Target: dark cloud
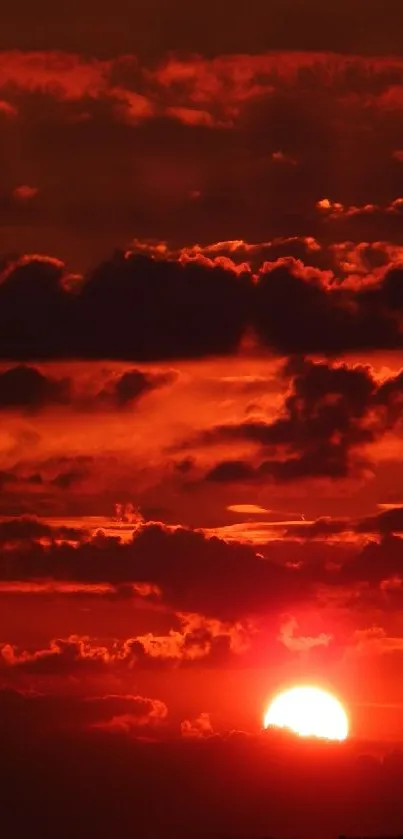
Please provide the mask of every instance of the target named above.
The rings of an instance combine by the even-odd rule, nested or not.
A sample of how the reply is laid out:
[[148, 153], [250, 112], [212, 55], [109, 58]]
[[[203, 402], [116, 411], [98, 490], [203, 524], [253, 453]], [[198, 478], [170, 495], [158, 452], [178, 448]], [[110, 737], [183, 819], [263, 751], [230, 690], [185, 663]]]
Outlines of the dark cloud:
[[393, 535], [384, 534], [379, 542], [370, 540], [357, 555], [355, 559], [343, 567], [341, 577], [345, 582], [356, 581], [360, 581], [368, 584], [374, 584], [401, 574], [403, 558], [403, 539]]
[[345, 533], [390, 535], [403, 533], [403, 507], [392, 507], [377, 514], [360, 519], [337, 519], [330, 517], [321, 517], [311, 523], [293, 525], [286, 530], [286, 535], [291, 537], [305, 539], [327, 539]]
[[395, 282], [393, 270], [386, 272], [383, 280], [369, 290], [363, 282], [361, 289], [359, 282], [355, 290], [339, 284], [328, 285], [324, 276], [291, 264], [277, 266], [262, 276], [256, 291], [256, 328], [263, 342], [287, 353], [314, 352], [340, 353], [344, 351], [359, 349], [391, 348], [400, 346], [399, 306], [391, 296]]
[[207, 480], [214, 481], [275, 480], [284, 481], [307, 477], [325, 477], [338, 478], [345, 477], [349, 471], [351, 454], [361, 445], [373, 440], [375, 432], [365, 421], [369, 409], [372, 405], [376, 386], [370, 370], [364, 367], [332, 366], [326, 363], [318, 363], [291, 358], [284, 372], [292, 374], [291, 387], [282, 407], [279, 418], [271, 422], [249, 420], [239, 425], [219, 426], [201, 437], [207, 442], [224, 441], [246, 441], [255, 443], [267, 457], [256, 467], [237, 461], [227, 461], [213, 468], [207, 475]]
[[136, 370], [123, 374], [115, 385], [113, 393], [113, 397], [119, 405], [124, 405], [133, 401], [138, 398], [145, 392], [152, 387], [151, 383], [146, 375]]
[[397, 507], [383, 511], [376, 515], [365, 518], [360, 521], [356, 524], [356, 528], [357, 532], [366, 533], [377, 533], [384, 534], [399, 533], [403, 532], [403, 507]]
[[34, 411], [51, 406], [61, 405], [86, 411], [100, 410], [110, 408], [118, 409], [131, 405], [147, 393], [174, 382], [177, 374], [173, 371], [148, 373], [135, 369], [126, 371], [119, 376], [106, 380], [100, 392], [94, 391], [94, 385], [90, 386], [87, 392], [81, 392], [79, 386], [70, 378], [56, 379], [44, 373], [36, 367], [21, 364], [0, 372], [0, 409], [24, 409]]
[[165, 385], [172, 383], [176, 376], [174, 372], [160, 373], [146, 373], [136, 369], [125, 372], [119, 377], [106, 383], [104, 387], [97, 396], [98, 405], [110, 405], [118, 408], [129, 406], [145, 394]]
[[0, 561], [0, 579], [5, 580], [39, 580], [43, 579], [68, 580], [91, 583], [106, 582], [118, 586], [125, 583], [142, 582], [155, 584], [162, 590], [164, 603], [180, 610], [216, 616], [222, 619], [238, 619], [245, 614], [280, 608], [282, 601], [309, 595], [310, 584], [308, 580], [301, 591], [299, 577], [291, 570], [259, 557], [252, 548], [225, 542], [215, 537], [208, 538], [203, 533], [182, 528], [170, 528], [150, 523], [134, 533], [132, 542], [120, 544], [118, 539], [99, 535], [75, 548], [67, 543], [48, 547], [35, 542], [27, 553], [26, 549], [4, 553]]
[[86, 472], [78, 470], [70, 471], [58, 474], [55, 478], [52, 479], [51, 483], [55, 486], [63, 490], [70, 490], [82, 481], [86, 476]]
[[257, 454], [249, 459], [228, 458], [214, 465], [204, 477], [208, 482], [225, 483], [264, 483], [268, 481], [286, 482], [306, 478], [344, 478], [353, 473], [358, 474], [371, 459], [369, 452], [363, 453], [364, 445], [380, 440], [387, 432], [399, 429], [402, 417], [403, 401], [403, 381], [401, 371], [379, 382], [370, 366], [351, 365], [312, 361], [295, 356], [289, 358], [283, 370], [285, 387], [291, 374], [291, 381], [277, 419], [266, 420], [259, 409], [259, 418], [231, 424], [219, 425], [200, 433], [192, 440], [183, 443], [183, 447], [233, 444], [234, 448], [245, 442], [255, 444]]
[[32, 692], [21, 692], [4, 688], [0, 690], [1, 726], [2, 733], [9, 726], [17, 735], [17, 729], [23, 727], [33, 740], [45, 732], [47, 736], [56, 732], [76, 730], [94, 726], [117, 727], [121, 723], [131, 723], [131, 729], [139, 733], [142, 728], [153, 727], [164, 721], [167, 714], [167, 706], [159, 700], [133, 695], [108, 695], [96, 697], [78, 697], [62, 695], [49, 695]]
[[23, 541], [50, 540], [61, 539], [67, 541], [79, 541], [88, 538], [89, 534], [83, 528], [67, 527], [62, 525], [55, 527], [50, 526], [37, 518], [27, 517], [5, 520], [0, 522], [0, 544], [3, 546]]
[[206, 476], [206, 480], [214, 482], [243, 482], [256, 479], [256, 470], [249, 464], [242, 461], [230, 460], [221, 462], [211, 469]]
[[[373, 520], [343, 521], [320, 519], [312, 525], [284, 527], [288, 540], [269, 542], [261, 546], [258, 554], [252, 547], [207, 537], [200, 532], [154, 524], [143, 525], [128, 543], [121, 544], [117, 538], [98, 535], [76, 545], [59, 541], [74, 535], [60, 533], [56, 542], [49, 538], [47, 545], [32, 541], [23, 547], [7, 532], [3, 542], [15, 547], [4, 552], [0, 564], [0, 578], [4, 583], [16, 581], [37, 583], [53, 581], [91, 587], [97, 584], [113, 586], [102, 596], [118, 599], [138, 596], [136, 586], [147, 584], [150, 600], [165, 609], [208, 616], [193, 625], [185, 623], [179, 633], [159, 639], [151, 635], [132, 639], [111, 653], [105, 648], [89, 644], [88, 639], [77, 638], [55, 641], [52, 647], [37, 654], [27, 655], [12, 651], [11, 658], [22, 669], [35, 672], [66, 672], [84, 667], [90, 672], [98, 672], [109, 665], [127, 667], [134, 663], [141, 668], [151, 668], [181, 661], [188, 667], [199, 660], [212, 667], [236, 658], [237, 652], [248, 649], [248, 631], [243, 639], [229, 627], [208, 623], [212, 618], [231, 622], [280, 612], [314, 600], [323, 586], [354, 589], [355, 584], [368, 581], [374, 597], [380, 599], [380, 582], [401, 573], [403, 557], [403, 540], [390, 534], [394, 531]], [[348, 531], [359, 535], [383, 533], [381, 542], [371, 540], [346, 546], [342, 543], [326, 544], [327, 540]]]
[[[218, 267], [208, 270], [195, 263], [184, 265], [172, 262], [155, 262], [145, 257], [125, 256], [122, 252], [99, 267], [90, 275], [79, 293], [68, 291], [61, 286], [62, 271], [47, 262], [32, 261], [10, 271], [0, 288], [1, 324], [0, 354], [17, 358], [50, 358], [62, 355], [92, 358], [135, 358], [143, 360], [226, 353], [236, 349], [242, 334], [247, 285], [233, 273]], [[122, 380], [116, 395], [125, 397], [135, 385], [134, 378]]]
[[65, 404], [69, 402], [70, 396], [70, 380], [66, 378], [62, 380], [53, 379], [44, 375], [34, 367], [19, 365], [0, 373], [0, 408], [20, 408], [35, 409], [54, 404]]
[[[50, 358], [64, 356], [147, 360], [225, 354], [236, 350], [247, 328], [254, 325], [263, 343], [276, 351], [291, 353], [318, 352], [334, 353], [361, 348], [398, 348], [401, 344], [400, 269], [392, 269], [370, 287], [364, 282], [355, 287], [330, 282], [320, 271], [303, 267], [292, 259], [273, 263], [262, 272], [257, 283], [253, 283], [250, 271], [240, 272], [214, 263], [206, 264], [197, 261], [155, 260], [147, 256], [117, 253], [113, 258], [94, 269], [79, 289], [72, 291], [63, 285], [64, 269], [48, 260], [35, 259], [10, 268], [0, 288], [2, 328], [0, 343], [1, 356], [20, 358]], [[138, 371], [131, 371], [114, 387], [114, 398], [121, 403], [136, 397], [147, 386]], [[8, 377], [25, 378], [35, 397], [49, 398], [49, 385], [32, 372], [19, 368]], [[8, 400], [26, 399], [8, 393]]]

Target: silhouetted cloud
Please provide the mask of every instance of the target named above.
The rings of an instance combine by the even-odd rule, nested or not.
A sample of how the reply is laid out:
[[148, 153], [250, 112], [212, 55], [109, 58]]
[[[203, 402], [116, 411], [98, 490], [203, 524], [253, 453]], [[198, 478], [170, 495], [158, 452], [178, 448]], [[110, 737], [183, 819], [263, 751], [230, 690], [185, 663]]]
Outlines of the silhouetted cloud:
[[7, 552], [0, 561], [0, 577], [4, 580], [34, 580], [47, 579], [110, 583], [116, 586], [130, 582], [155, 584], [162, 590], [164, 603], [178, 610], [216, 616], [224, 620], [238, 619], [247, 614], [278, 607], [289, 598], [307, 596], [311, 583], [307, 582], [302, 593], [298, 576], [288, 569], [258, 557], [253, 549], [239, 544], [229, 544], [215, 537], [208, 538], [203, 533], [182, 528], [169, 528], [159, 524], [149, 523], [136, 531], [131, 542], [122, 545], [117, 538], [100, 536], [75, 547], [67, 543], [51, 548], [35, 543], [32, 547], [28, 564], [26, 550]]
[[67, 696], [62, 694], [51, 695], [32, 692], [22, 692], [2, 688], [0, 692], [0, 703], [2, 723], [0, 728], [5, 729], [8, 724], [14, 732], [17, 726], [24, 726], [31, 737], [35, 737], [34, 729], [37, 728], [37, 734], [71, 731], [92, 727], [117, 728], [126, 722], [128, 728], [139, 733], [142, 728], [153, 727], [164, 721], [167, 714], [167, 706], [159, 700], [135, 695]]
[[53, 406], [64, 406], [83, 411], [95, 411], [109, 408], [117, 409], [132, 405], [142, 396], [149, 392], [173, 383], [176, 377], [175, 371], [157, 372], [146, 372], [136, 369], [128, 370], [110, 379], [104, 377], [103, 387], [98, 392], [93, 385], [86, 392], [79, 388], [71, 377], [55, 378], [43, 372], [35, 366], [19, 364], [0, 373], [0, 409], [25, 409], [29, 411], [35, 411]]
[[[307, 267], [292, 258], [265, 263], [255, 282], [249, 270], [238, 270], [233, 263], [221, 265], [215, 261], [156, 259], [145, 255], [121, 252], [97, 267], [76, 287], [70, 286], [66, 268], [55, 260], [34, 257], [9, 266], [0, 287], [1, 321], [0, 356], [17, 359], [66, 357], [133, 359], [140, 361], [225, 354], [236, 350], [247, 330], [253, 326], [263, 345], [281, 353], [340, 352], [360, 349], [399, 348], [401, 344], [401, 268], [392, 266], [368, 282], [366, 278], [350, 283], [337, 283], [328, 271]], [[139, 395], [140, 375], [134, 371], [129, 379], [126, 373], [115, 394], [117, 401], [127, 401], [128, 394]]]
[[[10, 652], [10, 662], [23, 669], [54, 672], [84, 667], [96, 671], [108, 664], [127, 667], [132, 662], [141, 667], [163, 666], [180, 661], [188, 667], [200, 660], [213, 667], [248, 650], [250, 635], [247, 625], [235, 626], [236, 622], [288, 611], [291, 607], [315, 601], [325, 589], [354, 592], [355, 586], [365, 581], [369, 584], [368, 595], [381, 602], [383, 595], [379, 585], [400, 574], [403, 557], [403, 540], [376, 520], [330, 521], [319, 519], [317, 523], [302, 526], [285, 524], [286, 541], [276, 540], [261, 545], [258, 552], [250, 546], [206, 536], [200, 532], [153, 523], [142, 525], [128, 542], [122, 543], [116, 538], [97, 535], [91, 539], [68, 529], [50, 530], [24, 521], [3, 524], [2, 540], [8, 547], [0, 561], [0, 579], [4, 586], [12, 584], [23, 593], [25, 584], [48, 586], [53, 581], [61, 595], [69, 582], [68, 594], [87, 590], [107, 599], [139, 598], [182, 615], [180, 623], [167, 635], [144, 634], [128, 640], [113, 654], [84, 638], [55, 641], [52, 647], [35, 655]], [[370, 539], [351, 544], [347, 550], [342, 541], [326, 546], [327, 540], [349, 531], [357, 535], [384, 533], [380, 542]], [[30, 538], [25, 546], [20, 540]]]
[[35, 409], [54, 404], [68, 404], [70, 397], [70, 381], [66, 378], [62, 380], [53, 379], [44, 375], [34, 367], [19, 365], [0, 373], [0, 408], [20, 408]]
[[157, 373], [146, 373], [136, 369], [125, 372], [117, 378], [107, 382], [102, 390], [97, 394], [98, 406], [107, 405], [108, 403], [115, 408], [124, 407], [132, 404], [145, 394], [165, 385], [172, 383], [175, 379], [175, 372]]
[[380, 420], [378, 424], [366, 422], [369, 411], [374, 407], [374, 403], [382, 404], [384, 398], [381, 391], [377, 393], [377, 386], [370, 369], [362, 366], [330, 365], [326, 363], [317, 363], [296, 358], [288, 361], [285, 372], [292, 375], [290, 391], [285, 398], [278, 418], [270, 422], [263, 420], [247, 420], [241, 424], [219, 426], [201, 435], [201, 440], [207, 443], [223, 441], [248, 441], [256, 444], [261, 452], [259, 464], [228, 460], [215, 466], [206, 476], [208, 481], [265, 481], [271, 478], [278, 481], [288, 481], [306, 477], [322, 477], [341, 478], [349, 474], [351, 455], [365, 444], [375, 439], [386, 427]]
[[84, 529], [60, 525], [56, 527], [50, 526], [44, 522], [36, 518], [30, 517], [23, 517], [12, 519], [4, 520], [0, 522], [0, 544], [3, 546], [21, 542], [21, 541], [50, 540], [60, 539], [67, 541], [80, 541], [89, 538], [89, 534]]

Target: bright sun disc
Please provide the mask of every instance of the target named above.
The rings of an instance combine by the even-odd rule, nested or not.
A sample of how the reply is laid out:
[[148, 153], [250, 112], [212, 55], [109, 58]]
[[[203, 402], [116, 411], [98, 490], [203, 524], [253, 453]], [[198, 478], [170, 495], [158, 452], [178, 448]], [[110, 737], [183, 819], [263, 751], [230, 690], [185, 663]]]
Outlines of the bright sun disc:
[[265, 715], [264, 722], [265, 729], [272, 727], [286, 728], [301, 736], [307, 737], [311, 736], [340, 741], [347, 739], [349, 726], [347, 716], [341, 704], [335, 697], [323, 690], [313, 687], [297, 687], [286, 691], [276, 696], [270, 705]]

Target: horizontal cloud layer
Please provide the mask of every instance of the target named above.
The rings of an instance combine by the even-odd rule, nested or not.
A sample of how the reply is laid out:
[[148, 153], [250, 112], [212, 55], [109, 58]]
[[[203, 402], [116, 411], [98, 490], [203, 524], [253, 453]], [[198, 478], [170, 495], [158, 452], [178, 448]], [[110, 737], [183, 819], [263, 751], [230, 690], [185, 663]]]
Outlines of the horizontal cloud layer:
[[245, 238], [251, 241], [300, 236], [328, 243], [385, 241], [402, 245], [401, 221], [403, 182], [401, 125], [403, 59], [334, 55], [323, 52], [280, 52], [277, 44], [275, 53], [204, 55], [168, 55], [150, 63], [130, 54], [99, 59], [86, 49], [81, 54], [55, 51], [2, 51], [0, 58], [0, 119], [2, 126], [4, 174], [0, 191], [0, 217], [3, 253], [52, 252], [74, 266], [74, 271], [90, 268], [116, 245], [126, 248], [134, 238], [155, 237], [168, 240], [174, 249], [189, 243]]
[[[11, 263], [4, 269], [0, 292], [0, 357], [17, 359], [74, 357], [149, 360], [199, 357], [235, 352], [249, 328], [254, 330], [262, 345], [281, 353], [327, 352], [334, 353], [357, 349], [400, 348], [403, 344], [402, 316], [403, 300], [401, 291], [403, 271], [399, 265], [391, 265], [378, 275], [357, 279], [354, 283], [337, 281], [329, 272], [307, 267], [293, 258], [264, 263], [256, 279], [249, 270], [209, 259], [157, 260], [149, 256], [122, 252], [98, 266], [80, 285], [70, 284], [63, 265], [55, 260], [34, 257]], [[20, 369], [2, 376], [3, 404], [20, 404], [19, 385], [24, 381], [32, 393], [32, 402], [66, 400], [67, 383], [47, 384], [33, 373]], [[103, 397], [118, 404], [132, 400], [154, 385], [139, 374], [126, 374], [114, 391], [104, 392]]]
[[[261, 544], [258, 551], [251, 546], [207, 536], [199, 531], [153, 523], [141, 525], [127, 543], [99, 534], [74, 544], [59, 540], [70, 538], [73, 534], [55, 531], [53, 537], [44, 542], [40, 525], [20, 520], [2, 525], [3, 552], [0, 561], [0, 578], [4, 595], [10, 590], [35, 594], [35, 585], [39, 584], [38, 593], [45, 592], [50, 582], [60, 583], [60, 594], [64, 592], [63, 584], [73, 583], [72, 591], [67, 587], [66, 594], [83, 592], [109, 598], [114, 592], [117, 599], [146, 599], [149, 604], [183, 614], [173, 634], [164, 640], [145, 635], [138, 638], [135, 647], [116, 652], [116, 661], [129, 661], [133, 656], [143, 663], [148, 659], [194, 659], [242, 651], [248, 647], [249, 631], [233, 625], [237, 621], [281, 612], [315, 600], [323, 587], [338, 593], [343, 601], [362, 583], [369, 585], [368, 595], [388, 609], [399, 605], [403, 541], [397, 534], [402, 530], [402, 518], [397, 508], [393, 515], [347, 522], [324, 520], [311, 525], [284, 526], [288, 539]], [[29, 668], [64, 661], [81, 661], [86, 658], [85, 643], [73, 638], [67, 645], [60, 641], [38, 658], [10, 653], [9, 663]], [[356, 544], [325, 543], [344, 532], [357, 534]], [[89, 650], [89, 660], [95, 667], [109, 659], [100, 647], [94, 654]], [[210, 623], [206, 618], [191, 618], [191, 614], [208, 616], [231, 624]], [[323, 540], [316, 551], [312, 543], [312, 537]], [[388, 606], [385, 599], [389, 584], [391, 600]], [[365, 589], [362, 594], [364, 604], [366, 596]], [[31, 589], [24, 584], [33, 583]]]

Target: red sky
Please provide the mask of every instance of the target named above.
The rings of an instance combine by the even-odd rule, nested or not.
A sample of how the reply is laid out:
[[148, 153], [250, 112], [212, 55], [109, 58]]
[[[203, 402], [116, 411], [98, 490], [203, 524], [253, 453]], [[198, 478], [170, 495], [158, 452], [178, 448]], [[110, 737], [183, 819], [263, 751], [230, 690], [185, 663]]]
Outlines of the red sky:
[[[44, 822], [44, 836], [132, 836], [135, 828], [147, 837], [196, 835], [226, 837], [373, 835], [401, 830], [403, 711], [403, 360], [403, 88], [402, 13], [398, 3], [253, 0], [243, 7], [228, 3], [113, 3], [30, 4], [21, 0], [0, 13], [0, 742], [6, 758], [1, 779], [14, 836], [25, 836], [28, 824]], [[351, 719], [351, 740], [341, 748], [274, 740], [260, 732], [269, 697], [283, 687], [309, 682], [331, 689], [342, 699]]]

